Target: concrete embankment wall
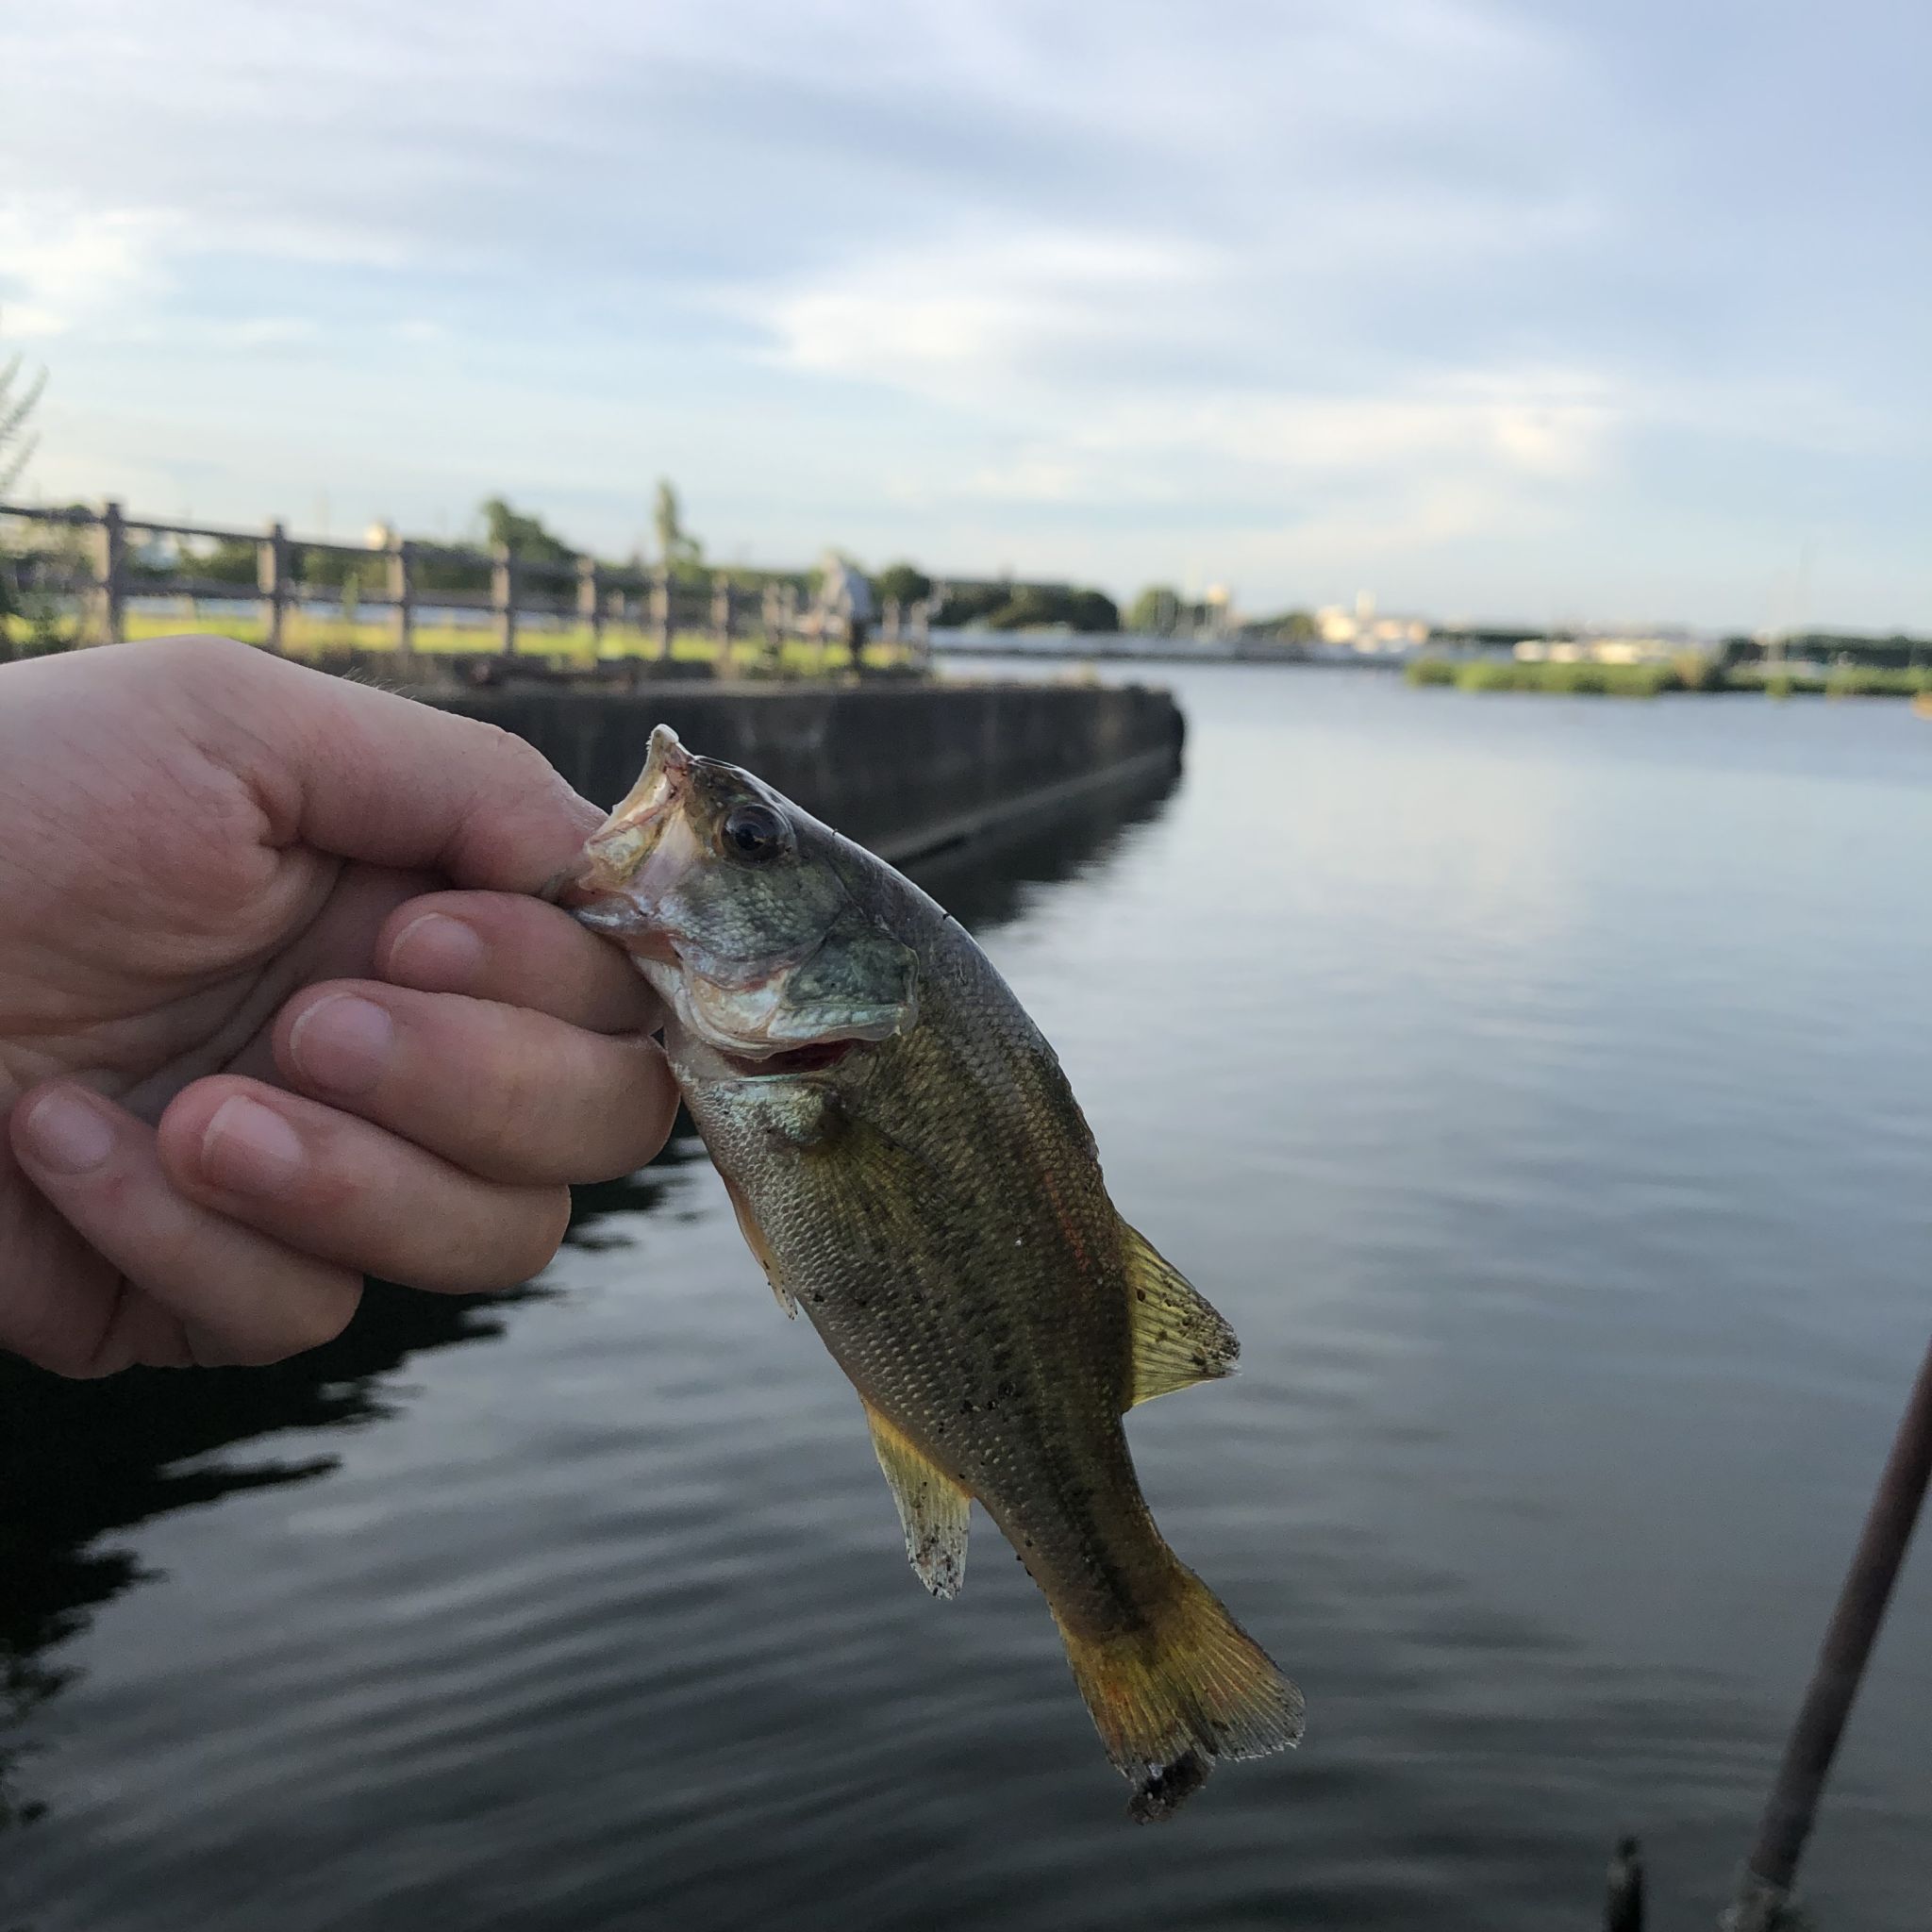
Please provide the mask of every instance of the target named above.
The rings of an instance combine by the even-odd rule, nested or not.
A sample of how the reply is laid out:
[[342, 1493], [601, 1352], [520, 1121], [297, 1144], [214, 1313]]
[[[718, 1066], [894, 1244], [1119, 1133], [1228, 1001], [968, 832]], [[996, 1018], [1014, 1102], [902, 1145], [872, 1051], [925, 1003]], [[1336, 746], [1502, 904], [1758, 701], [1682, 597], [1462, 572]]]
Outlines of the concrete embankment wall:
[[1185, 726], [1170, 692], [1138, 686], [962, 685], [658, 684], [636, 693], [539, 689], [435, 694], [433, 703], [493, 723], [532, 741], [587, 797], [612, 805], [636, 779], [653, 724], [668, 723], [691, 749], [746, 767], [827, 822], [891, 859], [904, 859], [1024, 817], [1044, 815], [1107, 786], [1156, 773], [1178, 761]]

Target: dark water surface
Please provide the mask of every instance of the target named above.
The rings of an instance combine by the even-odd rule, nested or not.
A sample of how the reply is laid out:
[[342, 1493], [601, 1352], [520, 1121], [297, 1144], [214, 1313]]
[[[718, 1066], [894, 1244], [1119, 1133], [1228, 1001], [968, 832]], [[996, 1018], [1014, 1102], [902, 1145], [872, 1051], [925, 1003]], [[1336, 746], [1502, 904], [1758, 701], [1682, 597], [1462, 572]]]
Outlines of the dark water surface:
[[[1609, 1840], [1644, 1835], [1663, 1928], [1708, 1926], [1742, 1850], [1932, 1313], [1932, 728], [1899, 706], [1694, 699], [1631, 705], [1412, 691], [1375, 675], [1224, 668], [1180, 675], [1192, 737], [1178, 790], [926, 877], [973, 924], [1065, 1058], [1124, 1206], [1241, 1332], [1243, 1374], [1137, 1411], [1130, 1427], [1147, 1491], [1171, 1539], [1303, 1684], [1311, 1717], [1299, 1755], [1225, 1771], [1172, 1827], [1131, 1828], [1033, 1589], [982, 1518], [962, 1598], [935, 1604], [912, 1580], [854, 1397], [805, 1324], [780, 1319], [696, 1145], [587, 1202], [572, 1247], [523, 1300], [481, 1307], [390, 1293], [325, 1357], [268, 1373], [63, 1389], [17, 1374], [0, 1381], [0, 1927], [62, 1932], [725, 1928], [1361, 1927], [1545, 1932], [1595, 1925]], [[1807, 1874], [1824, 1932], [1924, 1932], [1932, 1922], [1932, 1553], [1919, 1548], [1857, 1713]]]

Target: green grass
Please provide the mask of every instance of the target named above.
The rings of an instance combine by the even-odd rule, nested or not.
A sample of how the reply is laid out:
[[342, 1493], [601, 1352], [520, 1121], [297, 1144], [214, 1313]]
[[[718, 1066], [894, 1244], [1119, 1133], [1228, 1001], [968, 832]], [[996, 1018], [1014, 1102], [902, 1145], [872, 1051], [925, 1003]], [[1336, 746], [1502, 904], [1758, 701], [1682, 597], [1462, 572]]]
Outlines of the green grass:
[[[656, 634], [607, 626], [601, 653], [594, 655], [589, 625], [519, 630], [517, 657], [531, 663], [563, 668], [657, 660], [659, 647]], [[782, 640], [775, 657], [760, 632], [733, 641], [730, 670], [733, 676], [836, 677], [851, 669], [845, 645], [792, 637]], [[291, 613], [285, 621], [283, 654], [295, 658], [323, 658], [349, 651], [383, 653], [394, 651], [394, 628], [386, 621], [346, 623]], [[419, 626], [412, 637], [415, 653], [425, 658], [497, 654], [499, 640], [493, 625]], [[721, 650], [719, 639], [703, 633], [679, 632], [672, 638], [671, 659], [701, 675], [716, 675]], [[176, 635], [198, 627], [190, 617], [129, 613], [125, 629], [130, 641]], [[257, 646], [267, 642], [263, 619], [211, 613], [203, 627]], [[868, 668], [893, 669], [908, 665], [911, 656], [905, 646], [874, 641], [863, 650]], [[16, 621], [9, 629], [15, 642], [27, 642], [25, 625]]]
[[1843, 667], [1831, 672], [1824, 681], [1824, 693], [1829, 696], [1914, 696], [1932, 691], [1932, 667], [1912, 670], [1860, 667]]
[[1407, 669], [1407, 681], [1417, 685], [1451, 685], [1468, 691], [1529, 691], [1564, 694], [1651, 697], [1665, 690], [1684, 689], [1681, 675], [1670, 666], [1524, 661], [1508, 658], [1482, 658], [1461, 661], [1424, 658], [1413, 661]]
[[1452, 659], [1430, 657], [1412, 660], [1405, 671], [1408, 682], [1417, 686], [1452, 686], [1465, 691], [1649, 697], [1667, 691], [1758, 692], [1779, 700], [1795, 695], [1912, 697], [1932, 691], [1932, 666], [1909, 671], [1850, 666], [1819, 675], [1751, 667], [1727, 671], [1711, 659], [1689, 652], [1671, 664], [1614, 664], [1515, 660], [1511, 658]]

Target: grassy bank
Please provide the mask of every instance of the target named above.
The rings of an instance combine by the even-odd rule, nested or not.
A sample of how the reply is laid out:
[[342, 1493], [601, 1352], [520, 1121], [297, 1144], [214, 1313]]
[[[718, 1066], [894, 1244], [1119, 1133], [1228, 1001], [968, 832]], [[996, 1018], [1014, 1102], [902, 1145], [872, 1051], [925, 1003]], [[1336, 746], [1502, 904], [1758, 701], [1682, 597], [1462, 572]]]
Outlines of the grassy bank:
[[1707, 658], [1690, 657], [1672, 664], [1622, 664], [1426, 658], [1414, 660], [1406, 668], [1407, 682], [1419, 686], [1448, 686], [1474, 691], [1525, 691], [1558, 694], [1650, 698], [1670, 691], [1750, 692], [1780, 698], [1805, 693], [1837, 697], [1885, 696], [1910, 697], [1932, 691], [1932, 668], [1910, 670], [1845, 668], [1822, 675], [1764, 673], [1760, 667], [1727, 672]]
[[[587, 669], [596, 662], [621, 664], [636, 658], [657, 659], [659, 643], [655, 634], [608, 628], [596, 652], [588, 625], [520, 629], [517, 656], [533, 663]], [[730, 668], [734, 676], [833, 677], [851, 669], [846, 646], [788, 636], [774, 651], [760, 633], [733, 641]], [[393, 652], [395, 636], [389, 621], [350, 622], [290, 612], [284, 622], [284, 653], [294, 658], [320, 658], [347, 651]], [[129, 613], [125, 625], [129, 640], [144, 640], [204, 628], [257, 645], [266, 642], [266, 624], [258, 617], [211, 611], [196, 618]], [[499, 640], [493, 626], [443, 625], [418, 626], [413, 639], [415, 653], [427, 658], [496, 654]], [[672, 638], [671, 660], [689, 664], [695, 675], [715, 675], [723, 647], [713, 635], [679, 632]], [[867, 667], [884, 669], [906, 665], [910, 654], [904, 645], [871, 642], [864, 649]], [[24, 621], [13, 620], [10, 640], [23, 647], [33, 641]]]

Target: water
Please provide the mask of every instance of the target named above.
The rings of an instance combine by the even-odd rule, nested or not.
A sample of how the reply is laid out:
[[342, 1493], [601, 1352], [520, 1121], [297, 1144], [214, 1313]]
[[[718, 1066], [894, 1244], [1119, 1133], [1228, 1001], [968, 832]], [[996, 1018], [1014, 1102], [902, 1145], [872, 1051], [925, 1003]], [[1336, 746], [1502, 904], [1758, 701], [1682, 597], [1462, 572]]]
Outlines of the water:
[[[1124, 1206], [1241, 1330], [1243, 1374], [1138, 1410], [1130, 1427], [1148, 1492], [1172, 1539], [1305, 1686], [1311, 1723], [1299, 1755], [1224, 1772], [1173, 1827], [1129, 1827], [1034, 1591], [982, 1518], [961, 1599], [935, 1604], [912, 1581], [854, 1399], [807, 1328], [781, 1320], [694, 1145], [588, 1201], [572, 1247], [525, 1299], [498, 1307], [390, 1294], [327, 1357], [269, 1373], [71, 1388], [6, 1381], [2, 1624], [18, 1721], [0, 1744], [0, 1925], [50, 1932], [591, 1928], [1342, 1927], [1542, 1932], [1596, 1924], [1604, 1857], [1619, 1831], [1644, 1835], [1661, 1928], [1709, 1926], [1742, 1851], [1926, 1329], [1932, 1263], [1931, 728], [1899, 706], [1687, 699], [1631, 705], [1415, 691], [1375, 675], [1222, 668], [1184, 673], [1190, 765], [1175, 791], [933, 875], [1061, 1049]], [[1919, 1548], [1856, 1717], [1807, 1874], [1824, 1932], [1922, 1932], [1932, 1920], [1932, 1556]]]

